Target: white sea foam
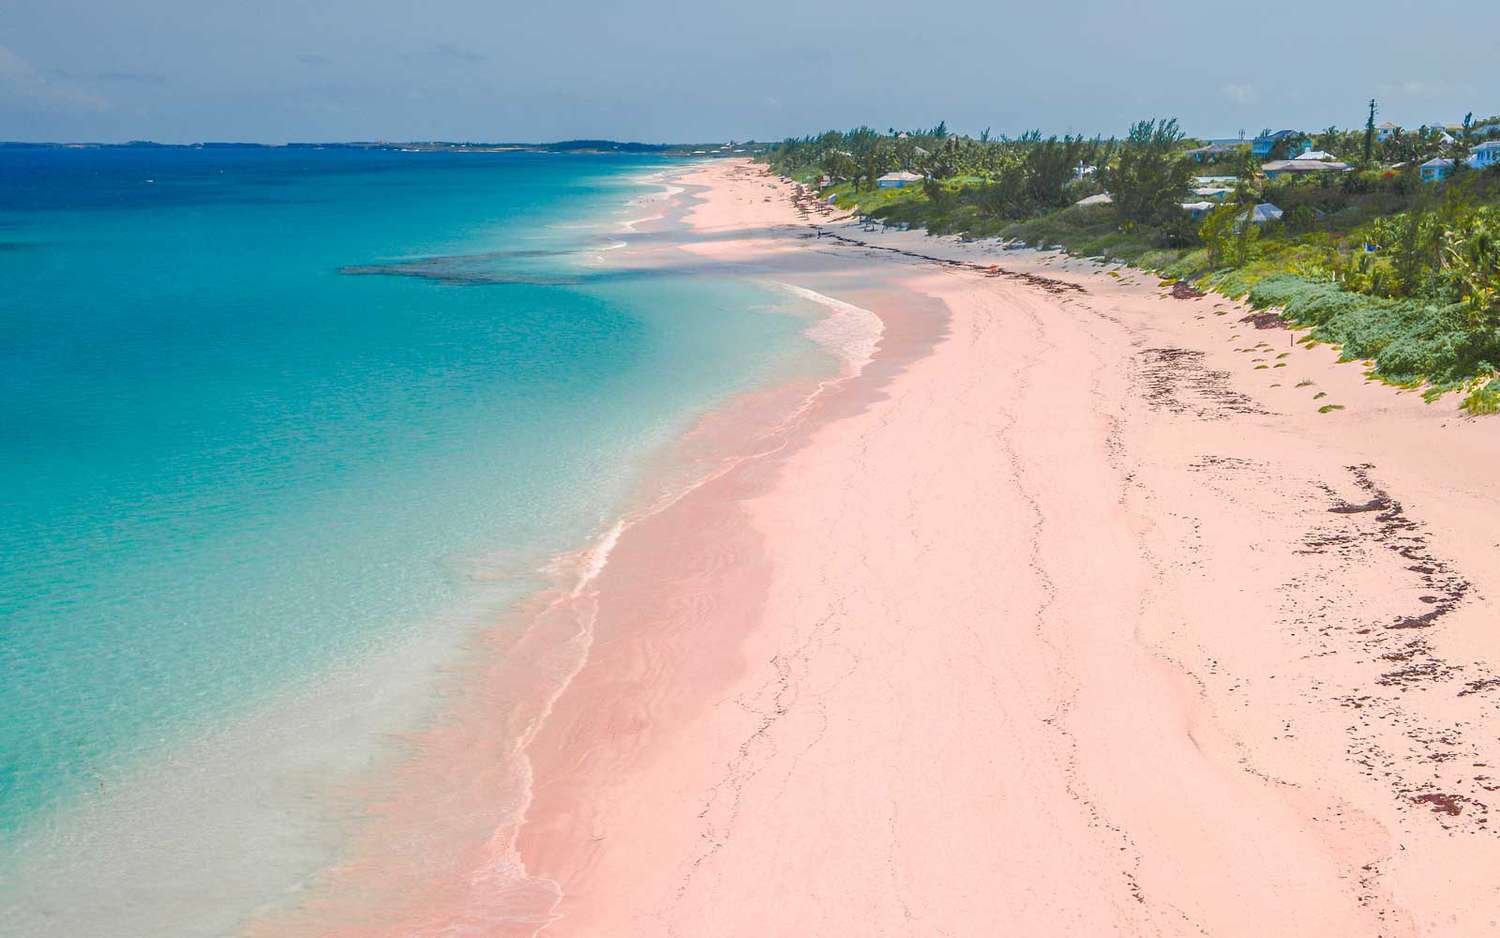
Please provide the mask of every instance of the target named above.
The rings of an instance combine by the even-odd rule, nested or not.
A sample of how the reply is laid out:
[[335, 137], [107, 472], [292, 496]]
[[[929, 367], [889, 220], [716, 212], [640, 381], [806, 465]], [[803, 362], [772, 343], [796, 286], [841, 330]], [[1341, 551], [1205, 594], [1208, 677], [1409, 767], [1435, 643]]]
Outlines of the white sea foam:
[[[666, 170], [637, 177], [633, 180], [636, 184], [660, 187], [660, 191], [644, 194], [631, 200], [631, 206], [636, 207], [668, 202], [678, 195], [686, 191], [685, 187], [674, 185], [664, 181], [669, 177]], [[639, 225], [666, 218], [664, 211], [653, 214], [629, 219], [621, 223], [620, 230], [634, 233]]]
[[825, 307], [829, 313], [806, 330], [805, 335], [840, 358], [844, 363], [847, 375], [857, 375], [869, 364], [883, 335], [884, 328], [881, 319], [869, 310], [806, 288], [783, 282], [776, 282], [777, 286], [788, 293]]
[[587, 551], [579, 578], [572, 591], [572, 596], [577, 597], [587, 590], [604, 570], [610, 556], [626, 528], [628, 523], [624, 518], [615, 522]]

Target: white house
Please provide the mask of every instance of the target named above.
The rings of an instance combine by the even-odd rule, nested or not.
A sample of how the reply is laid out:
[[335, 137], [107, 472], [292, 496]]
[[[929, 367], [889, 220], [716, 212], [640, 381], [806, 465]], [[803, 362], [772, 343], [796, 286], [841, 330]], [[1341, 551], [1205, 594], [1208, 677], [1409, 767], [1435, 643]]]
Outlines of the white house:
[[1194, 202], [1181, 203], [1181, 207], [1188, 212], [1190, 219], [1195, 221], [1200, 219], [1218, 207], [1218, 203], [1211, 201], [1200, 201]]
[[905, 171], [896, 171], [880, 176], [877, 180], [877, 187], [882, 188], [902, 188], [919, 183], [925, 178], [918, 174]]
[[1306, 160], [1331, 161], [1335, 159], [1333, 155], [1325, 151], [1315, 150], [1310, 148], [1293, 158], [1297, 160]]

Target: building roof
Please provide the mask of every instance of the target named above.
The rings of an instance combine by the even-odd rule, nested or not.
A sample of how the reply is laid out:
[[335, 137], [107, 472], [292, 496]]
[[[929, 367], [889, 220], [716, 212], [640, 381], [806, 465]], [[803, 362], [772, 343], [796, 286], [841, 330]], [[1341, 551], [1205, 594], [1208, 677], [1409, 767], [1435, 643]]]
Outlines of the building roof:
[[1190, 211], [1209, 211], [1218, 207], [1219, 203], [1208, 201], [1200, 201], [1196, 202], [1189, 202], [1181, 203], [1181, 207], [1185, 210]]
[[1074, 204], [1082, 206], [1104, 204], [1112, 204], [1112, 197], [1107, 193], [1099, 193], [1083, 198]]
[[1334, 159], [1333, 155], [1325, 151], [1315, 150], [1307, 150], [1293, 158], [1300, 160], [1309, 160], [1330, 161]]
[[918, 174], [906, 171], [896, 171], [879, 176], [877, 181], [893, 181], [912, 182], [922, 180], [924, 177]]
[[1262, 222], [1280, 219], [1284, 213], [1280, 208], [1271, 203], [1259, 203], [1250, 210], [1249, 217], [1252, 222]]
[[1447, 158], [1435, 157], [1421, 164], [1421, 167], [1452, 167], [1455, 161], [1451, 158]]
[[1219, 187], [1210, 186], [1208, 187], [1198, 187], [1193, 189], [1194, 195], [1205, 196], [1211, 196], [1225, 194], [1232, 192], [1231, 188], [1219, 186]]
[[1285, 137], [1297, 134], [1299, 131], [1291, 130], [1279, 130], [1271, 133], [1258, 136], [1256, 140], [1279, 140]]
[[1262, 171], [1269, 173], [1284, 172], [1299, 173], [1329, 171], [1346, 171], [1352, 168], [1347, 164], [1335, 161], [1325, 161], [1317, 159], [1310, 159], [1298, 158], [1296, 159], [1272, 161], [1262, 165]]
[[1500, 140], [1489, 140], [1476, 145], [1472, 149], [1473, 151], [1484, 150], [1500, 149]]

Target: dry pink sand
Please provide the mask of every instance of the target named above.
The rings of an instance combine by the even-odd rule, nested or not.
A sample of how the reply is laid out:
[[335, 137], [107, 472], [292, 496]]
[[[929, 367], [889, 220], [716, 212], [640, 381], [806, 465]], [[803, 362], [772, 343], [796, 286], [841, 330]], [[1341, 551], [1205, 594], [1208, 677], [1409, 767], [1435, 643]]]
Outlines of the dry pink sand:
[[[686, 176], [700, 200], [691, 213], [700, 258], [847, 299], [879, 314], [886, 331], [877, 359], [859, 376], [823, 390], [798, 420], [767, 430], [802, 388], [744, 403], [761, 421], [720, 476], [629, 529], [585, 598], [593, 629], [580, 667], [526, 741], [531, 802], [487, 841], [452, 847], [388, 916], [341, 933], [600, 936], [1482, 935], [1500, 933], [1500, 842], [1487, 813], [1500, 785], [1500, 637], [1492, 597], [1500, 580], [1500, 512], [1493, 483], [1500, 426], [1363, 381], [1362, 368], [1243, 321], [1246, 311], [1223, 299], [1170, 300], [1149, 276], [1058, 257], [814, 219], [840, 238], [811, 239], [783, 184], [745, 163], [716, 163]], [[435, 814], [486, 803], [473, 763], [497, 733], [478, 712], [426, 756], [450, 768]], [[1045, 276], [1077, 290], [916, 259], [899, 250]], [[494, 897], [501, 879], [531, 903], [522, 915]]]

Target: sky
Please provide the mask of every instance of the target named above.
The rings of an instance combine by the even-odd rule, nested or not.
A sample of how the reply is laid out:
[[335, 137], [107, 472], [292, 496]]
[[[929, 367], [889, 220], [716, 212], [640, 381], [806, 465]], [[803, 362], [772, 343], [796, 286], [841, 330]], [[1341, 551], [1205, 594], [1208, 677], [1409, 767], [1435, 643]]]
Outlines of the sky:
[[1378, 99], [1381, 119], [1411, 126], [1500, 113], [1500, 4], [1490, 0], [1331, 0], [1290, 8], [1248, 4], [1219, 7], [1196, 0], [1041, 2], [958, 0], [935, 4], [869, 0], [534, 0], [8, 0], [0, 6], [0, 139], [61, 141], [255, 141], [414, 140], [543, 141], [594, 137], [655, 142], [773, 139], [865, 124], [881, 129], [930, 126], [943, 119], [954, 131], [1123, 133], [1134, 119], [1174, 115], [1190, 135], [1213, 138], [1274, 129], [1363, 125], [1368, 99]]

